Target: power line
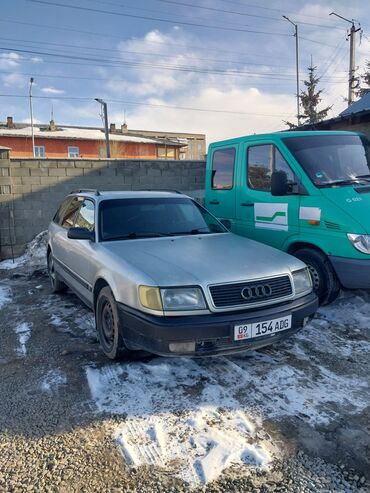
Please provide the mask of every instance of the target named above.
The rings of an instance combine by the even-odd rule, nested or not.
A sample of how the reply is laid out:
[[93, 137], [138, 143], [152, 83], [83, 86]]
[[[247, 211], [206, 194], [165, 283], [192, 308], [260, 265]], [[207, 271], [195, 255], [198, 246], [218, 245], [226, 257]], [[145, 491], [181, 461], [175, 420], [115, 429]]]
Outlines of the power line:
[[[157, 56], [163, 58], [174, 58], [178, 56], [178, 54], [173, 55], [151, 52], [144, 52], [127, 50], [123, 50], [115, 48], [102, 48], [87, 46], [71, 44], [50, 42], [49, 40], [34, 40], [11, 38], [6, 38], [0, 37], [0, 40], [7, 41], [16, 42], [18, 45], [33, 44], [45, 46], [45, 44], [52, 46], [57, 46], [67, 48], [73, 48], [100, 51], [112, 53], [112, 51], [136, 55], [151, 56], [149, 57]], [[187, 54], [185, 54], [186, 58], [197, 61], [203, 61], [219, 63], [226, 63], [247, 64], [257, 66], [273, 66], [283, 68], [290, 68], [292, 67], [279, 64], [263, 63], [259, 63], [248, 61], [243, 61], [216, 59], [195, 57]]]
[[[6, 47], [0, 46], [0, 50], [7, 51], [12, 51], [18, 53], [24, 53], [34, 55], [48, 56], [72, 60], [87, 61], [94, 62], [103, 66], [109, 66], [120, 67], [123, 65], [134, 67], [147, 67], [172, 71], [191, 73], [209, 74], [214, 75], [246, 77], [258, 77], [263, 79], [278, 80], [289, 80], [292, 74], [286, 74], [284, 75], [279, 72], [268, 72], [270, 73], [245, 71], [233, 69], [203, 69], [196, 67], [173, 65], [156, 64], [144, 62], [118, 59], [97, 58], [86, 56], [81, 56], [33, 50], [29, 50], [11, 47]], [[69, 65], [74, 63], [72, 62], [68, 62]], [[62, 63], [67, 63], [67, 62], [59, 62]]]
[[100, 14], [119, 16], [167, 23], [211, 29], [226, 31], [251, 33], [254, 34], [259, 34], [283, 36], [290, 36], [290, 34], [284, 33], [253, 30], [248, 29], [234, 28], [223, 26], [214, 26], [205, 24], [183, 21], [179, 21], [158, 17], [144, 16], [100, 9], [98, 9], [67, 4], [51, 2], [47, 0], [25, 0], [34, 3], [57, 7], [67, 8], [77, 10], [90, 12]]
[[[261, 113], [241, 112], [228, 110], [212, 109], [189, 107], [162, 104], [146, 103], [134, 101], [111, 99], [105, 99], [106, 102], [122, 105], [123, 104], [143, 106], [181, 110], [186, 111], [206, 112], [217, 113], [223, 113], [236, 115], [249, 116], [276, 117], [283, 117], [288, 115], [286, 114], [273, 114]], [[82, 101], [92, 102], [96, 99], [93, 97], [84, 97], [50, 96], [33, 96], [34, 99], [49, 100], [59, 100]], [[0, 94], [0, 97], [13, 98], [28, 98], [28, 95]]]
[[[176, 0], [155, 0], [162, 3], [163, 3], [194, 8], [210, 11], [229, 14], [244, 16], [248, 17], [265, 19], [269, 20], [273, 20], [281, 22], [283, 20], [279, 17], [273, 17], [243, 12], [224, 9], [213, 7], [200, 6], [200, 5], [188, 3]], [[320, 27], [328, 29], [339, 29], [341, 28], [331, 25], [327, 25], [310, 23], [302, 21], [298, 23], [305, 25], [316, 27]]]
[[[10, 19], [0, 18], [0, 23], [9, 23], [19, 25], [51, 30], [53, 31], [57, 30], [65, 32], [69, 32], [93, 36], [100, 38], [108, 38], [120, 40], [122, 42], [128, 42], [132, 40], [132, 38], [121, 38], [123, 36], [93, 31], [88, 31], [71, 28], [68, 28], [54, 25], [33, 23]], [[239, 55], [245, 55], [245, 52], [243, 52], [232, 50], [227, 50], [218, 48], [214, 48], [202, 46], [177, 43], [171, 41], [171, 46], [175, 46], [185, 48], [190, 48], [203, 51]], [[164, 45], [168, 47], [168, 42], [154, 41], [145, 40], [146, 44]], [[334, 47], [323, 42], [319, 42], [308, 38], [301, 38], [307, 41], [317, 43], [325, 46]], [[276, 56], [264, 54], [264, 58], [276, 59]], [[249, 56], [254, 56], [260, 58], [260, 53], [253, 54], [249, 52]]]
[[118, 66], [126, 65], [136, 67], [147, 67], [172, 71], [177, 71], [195, 73], [204, 73], [208, 74], [232, 76], [232, 75], [241, 76], [257, 76], [263, 78], [269, 78], [277, 80], [284, 80], [289, 79], [290, 74], [283, 76], [279, 73], [267, 73], [244, 71], [229, 69], [222, 70], [220, 69], [201, 69], [197, 67], [193, 67], [174, 65], [155, 64], [151, 63], [118, 59], [96, 58], [92, 57], [55, 53], [42, 51], [21, 49], [12, 47], [6, 47], [0, 46], [0, 50], [7, 51], [12, 51], [18, 53], [25, 53], [33, 55], [50, 56], [60, 58], [65, 58], [71, 60], [77, 60], [97, 62], [103, 65], [114, 66]]

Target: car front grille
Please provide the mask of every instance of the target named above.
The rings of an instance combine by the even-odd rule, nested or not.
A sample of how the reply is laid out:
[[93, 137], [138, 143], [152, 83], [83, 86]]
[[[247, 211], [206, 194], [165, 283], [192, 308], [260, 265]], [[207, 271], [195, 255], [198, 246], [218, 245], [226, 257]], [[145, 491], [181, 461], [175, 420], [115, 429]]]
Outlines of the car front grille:
[[256, 304], [270, 300], [274, 300], [292, 295], [292, 287], [290, 277], [286, 276], [277, 277], [255, 281], [241, 282], [233, 284], [214, 285], [209, 287], [214, 306], [218, 308], [236, 306], [240, 306], [252, 304]]

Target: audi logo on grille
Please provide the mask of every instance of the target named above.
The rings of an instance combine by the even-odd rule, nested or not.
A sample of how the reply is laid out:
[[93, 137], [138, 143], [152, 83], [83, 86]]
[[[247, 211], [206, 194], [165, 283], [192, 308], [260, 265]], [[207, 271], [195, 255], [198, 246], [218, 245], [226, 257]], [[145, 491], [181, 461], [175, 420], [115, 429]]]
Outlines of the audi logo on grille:
[[255, 285], [244, 287], [241, 292], [241, 296], [246, 300], [250, 300], [268, 297], [272, 295], [272, 290], [271, 286], [267, 284], [263, 285], [259, 284], [261, 285]]

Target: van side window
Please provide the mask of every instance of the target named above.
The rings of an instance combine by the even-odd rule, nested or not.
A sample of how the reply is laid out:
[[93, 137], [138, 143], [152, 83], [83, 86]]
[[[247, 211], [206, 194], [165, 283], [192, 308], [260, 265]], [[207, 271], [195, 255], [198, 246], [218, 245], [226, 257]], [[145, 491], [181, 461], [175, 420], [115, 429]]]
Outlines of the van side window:
[[294, 174], [288, 164], [275, 145], [271, 144], [250, 146], [247, 151], [247, 172], [248, 186], [251, 189], [269, 192], [271, 189], [271, 175], [273, 171], [282, 171], [286, 173], [288, 180], [288, 184], [291, 188], [295, 180]]
[[235, 147], [221, 149], [214, 151], [212, 161], [212, 189], [232, 189], [233, 187], [234, 168], [235, 162]]

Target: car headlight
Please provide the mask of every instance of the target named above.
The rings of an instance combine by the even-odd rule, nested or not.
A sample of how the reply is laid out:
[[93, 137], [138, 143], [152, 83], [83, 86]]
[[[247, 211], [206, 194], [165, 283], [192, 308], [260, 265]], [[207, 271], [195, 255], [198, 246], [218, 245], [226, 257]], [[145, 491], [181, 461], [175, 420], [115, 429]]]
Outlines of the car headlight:
[[350, 241], [355, 248], [361, 252], [366, 254], [370, 254], [370, 235], [356, 234], [347, 234], [347, 236]]
[[312, 291], [312, 279], [309, 271], [307, 267], [303, 269], [299, 270], [292, 273], [295, 291], [295, 295], [301, 294], [305, 292]]
[[164, 310], [173, 311], [195, 310], [206, 309], [206, 305], [203, 294], [200, 288], [194, 287], [189, 288], [186, 287], [182, 288], [164, 288], [160, 290]]

